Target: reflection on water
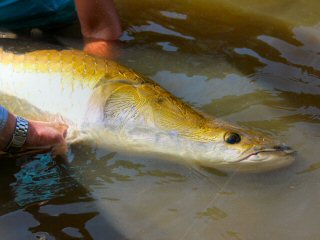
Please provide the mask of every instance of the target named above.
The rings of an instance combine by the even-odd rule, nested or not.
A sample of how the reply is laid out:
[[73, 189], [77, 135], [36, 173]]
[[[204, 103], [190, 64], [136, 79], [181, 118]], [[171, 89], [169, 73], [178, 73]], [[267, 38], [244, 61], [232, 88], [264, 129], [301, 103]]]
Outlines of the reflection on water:
[[27, 163], [21, 163], [19, 172], [14, 174], [16, 181], [10, 184], [11, 189], [14, 194], [14, 201], [20, 206], [24, 206], [34, 202], [38, 202], [51, 199], [60, 196], [64, 196], [64, 192], [67, 188], [69, 192], [73, 188], [77, 187], [78, 182], [72, 178], [72, 174], [69, 173], [67, 167], [63, 165], [59, 165], [47, 154], [43, 154], [31, 158]]
[[[125, 31], [122, 37], [121, 54], [119, 61], [149, 76], [176, 95], [205, 112], [273, 135], [297, 149], [297, 162], [289, 168], [269, 173], [254, 175], [231, 173], [226, 174], [206, 169], [196, 169], [152, 158], [140, 158], [97, 148], [94, 143], [72, 146], [68, 160], [54, 159], [48, 154], [5, 160], [1, 168], [0, 231], [4, 239], [30, 239], [34, 238], [63, 239], [117, 239], [317, 239], [320, 235], [317, 216], [320, 210], [318, 202], [320, 122], [320, 35], [318, 11], [319, 1], [268, 1], [264, 3], [254, 0], [225, 1], [211, 0], [187, 1], [182, 4], [181, 0], [141, 1], [116, 0]], [[16, 41], [15, 45], [5, 40], [1, 42], [13, 49], [26, 50], [40, 48], [38, 44], [27, 46]], [[79, 47], [79, 39], [69, 39], [59, 36], [59, 40], [70, 46]], [[50, 45], [55, 49], [61, 46]]]

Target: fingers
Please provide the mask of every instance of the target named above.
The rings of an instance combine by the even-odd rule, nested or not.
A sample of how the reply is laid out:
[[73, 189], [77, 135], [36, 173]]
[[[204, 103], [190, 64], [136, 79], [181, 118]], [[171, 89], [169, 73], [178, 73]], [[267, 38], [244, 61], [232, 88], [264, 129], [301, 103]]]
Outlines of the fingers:
[[113, 45], [112, 42], [108, 41], [93, 39], [86, 39], [85, 42], [84, 51], [89, 54], [104, 58], [112, 59], [116, 58], [118, 54]]
[[67, 159], [68, 146], [66, 142], [63, 142], [63, 143], [55, 145], [52, 147], [51, 152], [52, 157], [55, 158], [58, 156], [62, 157], [63, 159]]

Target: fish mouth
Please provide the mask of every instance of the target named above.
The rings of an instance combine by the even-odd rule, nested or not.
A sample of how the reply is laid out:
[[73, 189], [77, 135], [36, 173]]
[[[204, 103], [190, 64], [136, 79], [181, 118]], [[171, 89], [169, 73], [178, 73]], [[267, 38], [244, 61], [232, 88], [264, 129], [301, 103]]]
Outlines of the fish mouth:
[[[264, 154], [268, 154], [268, 153], [276, 155], [283, 156], [293, 155], [296, 151], [289, 147], [285, 145], [278, 145], [271, 148], [268, 148], [257, 150], [235, 161], [236, 162], [242, 162], [248, 160], [254, 156], [256, 156]], [[263, 159], [257, 160], [259, 159], [256, 159], [251, 162], [256, 161], [263, 161]]]
[[237, 171], [247, 173], [254, 173], [265, 172], [269, 171], [283, 168], [289, 166], [295, 159], [294, 155], [295, 151], [288, 147], [283, 147], [275, 146], [277, 147], [266, 148], [257, 150], [250, 153], [235, 161], [231, 162], [229, 166], [224, 166], [224, 170], [230, 170], [232, 165], [233, 167], [236, 165], [238, 166]]

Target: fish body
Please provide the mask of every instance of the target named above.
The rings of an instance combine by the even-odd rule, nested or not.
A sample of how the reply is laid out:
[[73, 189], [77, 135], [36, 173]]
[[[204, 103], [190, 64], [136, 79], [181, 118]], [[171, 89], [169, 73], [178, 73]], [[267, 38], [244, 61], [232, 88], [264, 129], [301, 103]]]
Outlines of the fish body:
[[61, 116], [70, 126], [68, 139], [80, 137], [90, 138], [100, 144], [132, 152], [165, 155], [182, 162], [198, 163], [203, 166], [212, 167], [220, 169], [237, 169], [251, 171], [270, 170], [288, 165], [293, 161], [292, 152], [290, 148], [262, 135], [224, 122], [205, 115], [175, 97], [152, 80], [136, 72], [113, 61], [90, 56], [81, 51], [73, 50], [58, 51], [54, 50], [41, 50], [19, 55], [2, 51], [0, 53], [0, 104], [17, 114], [18, 104], [22, 110], [19, 114], [25, 117], [37, 120], [51, 120], [57, 116]]

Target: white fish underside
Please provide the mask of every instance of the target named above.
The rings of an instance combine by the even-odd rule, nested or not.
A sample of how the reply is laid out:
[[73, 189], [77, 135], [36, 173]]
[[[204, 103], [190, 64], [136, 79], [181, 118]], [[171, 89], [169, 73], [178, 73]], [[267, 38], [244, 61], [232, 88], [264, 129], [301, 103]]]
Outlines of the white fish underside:
[[11, 96], [15, 96], [26, 101], [40, 110], [53, 115], [59, 114], [74, 125], [80, 127], [85, 118], [85, 115], [89, 100], [92, 94], [93, 90], [88, 88], [83, 88], [81, 85], [81, 81], [74, 81], [74, 85], [62, 85], [61, 80], [61, 75], [58, 73], [52, 73], [48, 74], [42, 73], [17, 73], [12, 71], [12, 67], [7, 65], [0, 65], [0, 86], [1, 92]]

